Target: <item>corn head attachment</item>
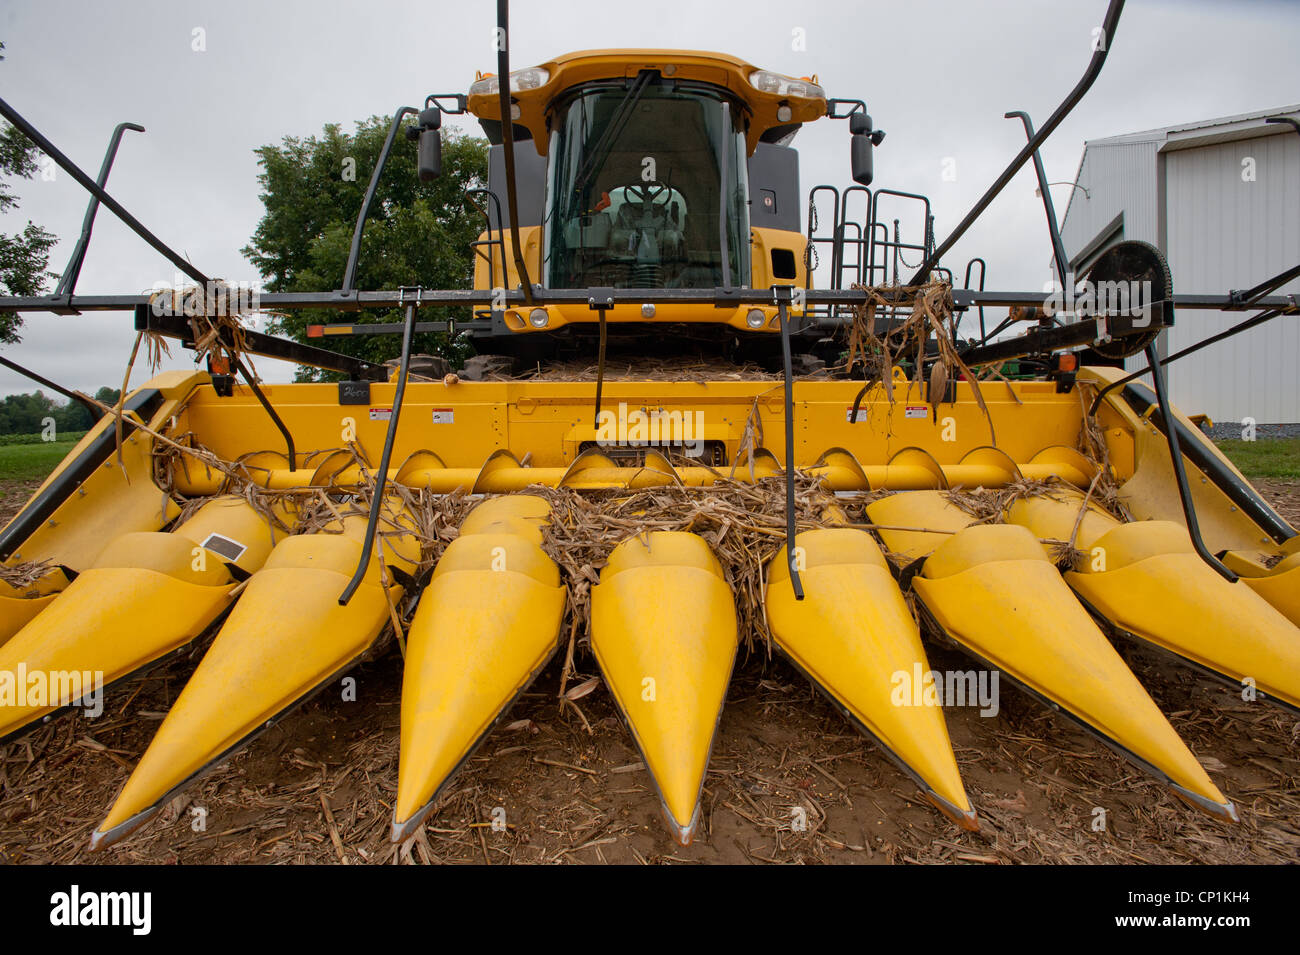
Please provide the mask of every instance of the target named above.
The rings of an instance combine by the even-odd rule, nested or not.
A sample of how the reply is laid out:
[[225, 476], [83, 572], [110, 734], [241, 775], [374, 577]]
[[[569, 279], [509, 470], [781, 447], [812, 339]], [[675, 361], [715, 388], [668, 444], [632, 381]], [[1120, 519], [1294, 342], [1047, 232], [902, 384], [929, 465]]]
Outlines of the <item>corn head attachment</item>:
[[[561, 701], [576, 667], [597, 670], [643, 761], [672, 839], [685, 844], [707, 830], [710, 757], [733, 671], [778, 650], [957, 827], [978, 829], [980, 806], [964, 786], [941, 703], [901, 687], [929, 669], [927, 643], [951, 644], [1120, 753], [1196, 809], [1230, 822], [1239, 814], [1115, 647], [1132, 639], [1281, 706], [1300, 710], [1300, 538], [1169, 399], [1156, 343], [1181, 308], [1259, 309], [1256, 323], [1297, 310], [1274, 290], [1300, 267], [1246, 292], [1179, 297], [1162, 254], [1141, 242], [1120, 242], [1051, 298], [971, 287], [957, 287], [940, 259], [1087, 90], [1112, 48], [1122, 2], [1114, 0], [1084, 78], [1039, 131], [1022, 115], [1029, 142], [952, 235], [936, 244], [928, 199], [871, 185], [882, 138], [861, 100], [829, 99], [815, 78], [784, 77], [723, 54], [652, 50], [578, 52], [512, 73], [506, 52], [468, 91], [398, 110], [359, 218], [340, 290], [262, 295], [263, 309], [336, 308], [340, 320], [314, 328], [315, 341], [362, 334], [401, 335], [401, 359], [389, 368], [247, 330], [239, 308], [111, 198], [6, 103], [0, 112], [197, 284], [164, 297], [78, 295], [0, 300], [0, 308], [49, 311], [132, 310], [140, 336], [182, 340], [207, 360], [207, 371], [162, 373], [103, 416], [0, 535], [0, 738], [12, 739], [88, 699], [80, 683], [29, 697], [18, 673], [84, 673], [108, 688], [188, 646], [201, 660], [89, 840], [105, 848], [149, 822], [169, 800], [359, 663], [395, 645], [405, 657], [391, 840], [420, 837], [458, 773], [530, 686], [549, 693], [557, 650]], [[417, 143], [421, 178], [438, 175], [442, 115], [472, 114], [493, 145], [473, 289], [356, 290], [353, 280], [371, 197], [403, 127]], [[804, 232], [792, 135], [818, 118], [848, 119], [855, 186], [814, 188]], [[466, 333], [479, 352], [462, 370], [410, 354], [421, 331]], [[259, 383], [250, 357], [267, 355], [339, 372], [342, 382]], [[887, 203], [914, 203], [921, 226], [910, 239], [885, 227]], [[401, 324], [346, 323], [346, 311], [399, 307]], [[817, 250], [829, 251], [829, 287], [813, 287]], [[439, 309], [469, 305], [475, 317], [452, 328]], [[1145, 354], [1150, 386], [1121, 362]], [[925, 263], [911, 279], [898, 273], [904, 253]], [[815, 220], [830, 193], [830, 238]], [[1002, 307], [1008, 319], [989, 330], [984, 311]]]

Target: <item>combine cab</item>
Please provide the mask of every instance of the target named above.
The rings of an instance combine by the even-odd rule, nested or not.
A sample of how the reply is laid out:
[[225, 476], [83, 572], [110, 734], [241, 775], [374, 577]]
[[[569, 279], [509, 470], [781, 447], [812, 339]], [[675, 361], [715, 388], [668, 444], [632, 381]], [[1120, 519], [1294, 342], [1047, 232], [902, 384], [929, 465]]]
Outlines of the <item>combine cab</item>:
[[[673, 838], [687, 844], [697, 831], [712, 742], [733, 670], [752, 648], [776, 648], [960, 827], [977, 829], [979, 808], [965, 792], [940, 705], [900, 705], [898, 675], [929, 672], [925, 642], [942, 637], [1156, 777], [1193, 808], [1232, 821], [1238, 814], [1116, 651], [1114, 639], [1139, 640], [1278, 705], [1300, 710], [1300, 539], [1167, 397], [1155, 340], [1182, 306], [1295, 311], [1273, 287], [1180, 301], [1159, 251], [1135, 242], [1117, 244], [1054, 309], [1040, 295], [955, 287], [941, 257], [1085, 91], [1106, 58], [1105, 43], [1065, 104], [1024, 149], [947, 242], [935, 244], [928, 201], [872, 186], [873, 150], [883, 139], [860, 101], [829, 99], [814, 78], [781, 77], [724, 54], [643, 50], [576, 53], [512, 73], [506, 55], [464, 95], [431, 96], [412, 127], [423, 178], [438, 175], [441, 115], [470, 112], [493, 142], [473, 290], [352, 288], [365, 208], [341, 290], [262, 296], [265, 309], [401, 307], [402, 325], [328, 323], [316, 335], [401, 334], [402, 361], [391, 369], [250, 332], [192, 264], [173, 258], [194, 280], [200, 307], [177, 313], [174, 297], [72, 296], [0, 300], [3, 309], [134, 309], [140, 334], [174, 336], [199, 349], [208, 372], [162, 374], [109, 410], [1, 534], [0, 673], [92, 673], [111, 686], [202, 639], [204, 656], [90, 841], [109, 846], [143, 825], [176, 793], [395, 636], [406, 658], [393, 841], [404, 841], [435, 814], [448, 782], [558, 651], [592, 655], [647, 767]], [[832, 194], [829, 238], [800, 192], [793, 138], [803, 123], [846, 118], [855, 186]], [[435, 310], [470, 303], [475, 356], [460, 373], [410, 356], [415, 331], [449, 330]], [[79, 702], [73, 691], [32, 699], [0, 696], [0, 739], [11, 740]], [[343, 372], [341, 383], [258, 384], [248, 356], [272, 355]], [[157, 248], [168, 249], [5, 103], [4, 114]], [[883, 226], [882, 202], [915, 201], [924, 220], [912, 242]], [[813, 287], [815, 249], [830, 249], [830, 287]], [[1120, 358], [1144, 355], [1151, 385], [1120, 368]], [[708, 516], [718, 506], [746, 516], [731, 532]], [[899, 274], [901, 252], [924, 259], [915, 276]], [[984, 311], [1010, 308], [1002, 327], [987, 329]], [[850, 196], [866, 202], [865, 220], [850, 218]]]

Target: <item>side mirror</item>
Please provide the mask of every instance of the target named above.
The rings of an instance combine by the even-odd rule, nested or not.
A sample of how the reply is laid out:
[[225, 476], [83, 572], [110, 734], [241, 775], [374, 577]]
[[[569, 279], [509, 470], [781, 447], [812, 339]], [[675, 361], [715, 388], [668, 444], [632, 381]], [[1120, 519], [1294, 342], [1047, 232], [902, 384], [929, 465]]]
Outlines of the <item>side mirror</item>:
[[873, 134], [871, 116], [862, 112], [854, 112], [848, 116], [851, 136], [851, 172], [853, 180], [864, 187], [870, 185], [873, 179], [873, 146], [878, 141]]
[[436, 108], [421, 110], [418, 116], [418, 133], [417, 162], [418, 174], [420, 182], [428, 182], [438, 178], [441, 173], [442, 158], [440, 129], [441, 121], [441, 112]]

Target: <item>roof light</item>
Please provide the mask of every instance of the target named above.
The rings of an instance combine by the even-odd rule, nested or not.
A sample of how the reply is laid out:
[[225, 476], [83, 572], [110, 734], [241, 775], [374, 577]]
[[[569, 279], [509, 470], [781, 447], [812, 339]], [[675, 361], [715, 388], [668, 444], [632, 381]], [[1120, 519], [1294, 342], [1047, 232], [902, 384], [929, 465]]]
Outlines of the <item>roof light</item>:
[[[539, 67], [532, 67], [513, 72], [509, 76], [509, 88], [512, 93], [540, 88], [549, 81], [549, 72]], [[487, 75], [475, 81], [469, 88], [469, 96], [499, 94], [499, 78], [494, 75]]]
[[760, 92], [775, 94], [779, 96], [800, 99], [825, 99], [824, 89], [807, 79], [799, 79], [767, 71], [757, 71], [749, 75], [749, 83]]

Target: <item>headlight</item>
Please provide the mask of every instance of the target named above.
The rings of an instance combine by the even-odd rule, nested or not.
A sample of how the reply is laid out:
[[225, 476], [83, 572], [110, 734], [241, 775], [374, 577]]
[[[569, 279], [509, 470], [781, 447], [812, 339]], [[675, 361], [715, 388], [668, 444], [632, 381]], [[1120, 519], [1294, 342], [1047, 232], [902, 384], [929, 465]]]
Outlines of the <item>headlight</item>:
[[746, 320], [747, 325], [751, 328], [760, 328], [766, 323], [766, 314], [760, 309], [755, 308], [750, 310], [747, 315]]
[[543, 328], [549, 323], [549, 315], [545, 308], [535, 308], [529, 312], [529, 321], [532, 326], [536, 328]]
[[[533, 67], [513, 72], [509, 76], [509, 88], [511, 92], [517, 92], [539, 88], [545, 85], [549, 80], [549, 74], [547, 70], [537, 67]], [[495, 75], [484, 77], [474, 82], [469, 89], [469, 96], [482, 95], [494, 95], [499, 93], [499, 78]]]
[[806, 99], [825, 99], [824, 90], [818, 85], [806, 79], [798, 79], [766, 71], [756, 71], [749, 76], [749, 81], [754, 88], [762, 92], [774, 94], [783, 97]]

